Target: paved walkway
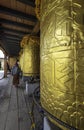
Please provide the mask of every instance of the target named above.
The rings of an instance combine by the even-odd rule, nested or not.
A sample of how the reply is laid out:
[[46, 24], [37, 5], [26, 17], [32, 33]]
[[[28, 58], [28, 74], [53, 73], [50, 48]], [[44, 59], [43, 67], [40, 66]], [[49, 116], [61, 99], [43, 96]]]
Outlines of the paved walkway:
[[[9, 74], [7, 77], [8, 78], [4, 78], [0, 80], [0, 99], [4, 97], [10, 96], [10, 93], [11, 89], [10, 85], [12, 78], [12, 76], [11, 78]], [[10, 79], [11, 79], [11, 80], [10, 81]]]
[[0, 79], [2, 79], [4, 75], [4, 71], [2, 70], [0, 70]]
[[[8, 96], [2, 96], [4, 97], [0, 99], [0, 130], [32, 130], [31, 127], [31, 115], [30, 117], [31, 111], [32, 101], [32, 97], [33, 96], [29, 97], [28, 96], [24, 94], [24, 89], [22, 88], [16, 88], [12, 86], [12, 77], [10, 76], [6, 79], [3, 79], [3, 81], [0, 85], [4, 83], [4, 80], [6, 84], [7, 83], [7, 85], [5, 84], [7, 88], [6, 91], [8, 94]], [[40, 115], [39, 115], [37, 110], [35, 110], [35, 116], [37, 117], [35, 122], [38, 122], [40, 118]], [[30, 85], [31, 87], [33, 84], [33, 88], [35, 86], [38, 86], [39, 83], [35, 83]], [[7, 79], [7, 82], [6, 81]]]

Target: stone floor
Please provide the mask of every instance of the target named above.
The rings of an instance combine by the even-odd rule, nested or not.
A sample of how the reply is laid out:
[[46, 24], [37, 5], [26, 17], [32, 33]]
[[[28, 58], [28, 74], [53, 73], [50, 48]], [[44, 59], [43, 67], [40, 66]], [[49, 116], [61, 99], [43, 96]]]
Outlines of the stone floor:
[[4, 71], [2, 70], [0, 70], [0, 79], [2, 79], [4, 75]]
[[[28, 85], [28, 95], [26, 92], [26, 85], [22, 80], [21, 78], [20, 82], [20, 86], [21, 87], [17, 88], [12, 85], [12, 77], [9, 73], [7, 77], [8, 78], [4, 78], [0, 80], [0, 130], [61, 130], [61, 129], [55, 126], [53, 129], [49, 124], [44, 121], [45, 117], [44, 119], [42, 112], [41, 114], [41, 111], [37, 105], [36, 106], [34, 101], [33, 103], [33, 97], [32, 95], [36, 87], [40, 86], [39, 80], [37, 80], [29, 84]], [[40, 96], [36, 96], [36, 97], [39, 103], [38, 97]]]
[[[32, 104], [32, 94], [31, 96], [25, 95], [25, 90], [24, 86], [18, 87], [20, 88], [15, 88], [12, 84], [12, 76], [10, 75], [7, 76], [9, 77], [1, 80], [0, 81], [0, 89], [1, 87], [0, 92], [1, 90], [0, 96], [1, 94], [0, 101], [0, 130], [34, 130], [34, 124], [38, 123], [39, 122], [40, 122], [41, 117], [36, 108], [34, 111], [34, 115], [33, 116], [31, 112]], [[33, 88], [33, 87], [37, 87], [39, 84], [39, 82], [38, 82], [28, 85]], [[33, 117], [35, 116], [36, 118]]]

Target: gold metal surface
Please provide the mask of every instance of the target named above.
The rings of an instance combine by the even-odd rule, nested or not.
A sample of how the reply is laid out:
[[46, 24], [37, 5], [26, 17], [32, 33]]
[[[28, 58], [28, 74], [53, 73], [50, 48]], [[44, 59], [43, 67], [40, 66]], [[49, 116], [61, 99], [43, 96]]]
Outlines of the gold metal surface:
[[9, 64], [10, 68], [13, 67], [14, 64], [16, 63], [17, 59], [16, 57], [10, 57], [9, 60]]
[[79, 1], [75, 0], [46, 0], [47, 1], [43, 0], [41, 2], [41, 43], [40, 47], [41, 57], [41, 64], [40, 62], [41, 68], [41, 76], [40, 74], [41, 80], [41, 103], [44, 108], [53, 115], [64, 122], [80, 130], [84, 130], [84, 31], [83, 29], [84, 27], [82, 19], [84, 11], [84, 2], [83, 0]]
[[23, 69], [23, 63], [24, 65], [23, 60], [23, 53], [24, 52], [20, 53], [19, 60], [19, 65], [21, 69], [22, 72]]
[[36, 15], [39, 20], [40, 20], [40, 10], [41, 0], [35, 0], [35, 6], [36, 4], [35, 11]]
[[21, 68], [23, 72], [23, 75], [26, 76], [30, 76], [39, 75], [39, 70], [40, 64], [39, 57], [40, 59], [39, 50], [40, 52], [39, 47], [39, 38], [34, 36], [28, 36], [28, 35], [24, 37], [22, 41], [23, 42], [24, 40], [25, 44], [23, 48], [23, 52], [21, 56], [20, 57], [20, 62]]
[[23, 49], [26, 44], [27, 44], [30, 37], [30, 35], [25, 35], [22, 40], [20, 44], [20, 45]]

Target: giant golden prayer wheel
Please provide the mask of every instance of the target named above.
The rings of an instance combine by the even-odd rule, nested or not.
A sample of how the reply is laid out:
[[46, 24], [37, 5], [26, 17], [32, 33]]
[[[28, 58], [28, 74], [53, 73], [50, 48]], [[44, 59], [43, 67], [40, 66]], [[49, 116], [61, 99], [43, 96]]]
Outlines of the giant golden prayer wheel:
[[[80, 130], [84, 130], [84, 23], [83, 19], [84, 13], [84, 0], [79, 1], [77, 0], [45, 0], [47, 1], [43, 0], [41, 2], [41, 53], [41, 83], [41, 103], [43, 108], [55, 117], [65, 123]], [[65, 130], [66, 128], [59, 125], [59, 123], [55, 123], [57, 124]]]
[[8, 60], [10, 68], [12, 68], [16, 62], [17, 60], [17, 58], [15, 57], [9, 57], [9, 62]]
[[21, 65], [21, 67], [23, 74], [23, 76], [35, 76], [39, 75], [40, 60], [39, 59], [40, 57], [39, 52], [39, 50], [40, 52], [39, 47], [40, 49], [39, 44], [40, 46], [39, 42], [39, 38], [35, 36], [31, 36], [28, 35], [24, 36], [22, 40], [21, 45], [23, 45], [23, 52], [21, 56], [21, 61], [20, 59], [21, 63], [20, 61]]
[[19, 53], [19, 65], [22, 72], [23, 69], [23, 63], [24, 65], [23, 60], [23, 51], [22, 49]]

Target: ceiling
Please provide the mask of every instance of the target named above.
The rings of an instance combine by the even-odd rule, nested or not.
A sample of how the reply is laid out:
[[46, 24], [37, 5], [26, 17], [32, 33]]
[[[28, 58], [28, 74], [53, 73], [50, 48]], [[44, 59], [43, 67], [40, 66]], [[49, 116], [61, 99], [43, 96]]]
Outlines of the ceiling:
[[27, 34], [31, 34], [40, 36], [39, 35], [40, 31], [39, 30], [39, 22], [37, 18], [36, 19], [35, 8], [35, 0], [0, 0], [0, 46], [6, 51], [7, 55], [12, 56], [18, 56], [19, 52], [21, 48], [20, 47], [20, 43], [22, 39], [23, 36]]

